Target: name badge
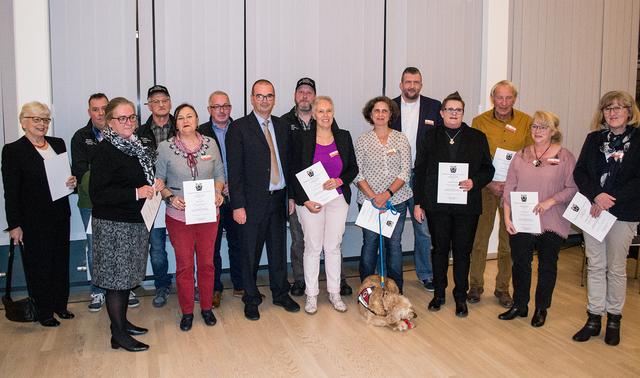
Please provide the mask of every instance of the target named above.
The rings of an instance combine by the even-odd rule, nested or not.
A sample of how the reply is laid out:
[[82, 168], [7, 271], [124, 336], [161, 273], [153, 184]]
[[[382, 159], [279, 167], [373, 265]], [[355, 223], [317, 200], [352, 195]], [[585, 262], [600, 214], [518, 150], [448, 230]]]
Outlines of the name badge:
[[560, 159], [556, 158], [548, 158], [547, 161], [550, 165], [558, 165], [560, 163]]
[[513, 126], [509, 124], [506, 124], [505, 127], [505, 129], [513, 133], [515, 133], [517, 129]]
[[434, 125], [434, 121], [429, 119], [425, 119], [424, 122], [425, 125], [428, 125], [433, 126]]
[[623, 159], [624, 155], [624, 152], [622, 151], [617, 151], [611, 155], [614, 159], [615, 161], [619, 161]]
[[394, 148], [393, 148], [386, 151], [386, 155], [388, 156], [392, 156], [396, 154], [397, 152], [398, 151]]
[[329, 153], [329, 156], [333, 158], [334, 157], [339, 155], [339, 153], [336, 149], [335, 151]]

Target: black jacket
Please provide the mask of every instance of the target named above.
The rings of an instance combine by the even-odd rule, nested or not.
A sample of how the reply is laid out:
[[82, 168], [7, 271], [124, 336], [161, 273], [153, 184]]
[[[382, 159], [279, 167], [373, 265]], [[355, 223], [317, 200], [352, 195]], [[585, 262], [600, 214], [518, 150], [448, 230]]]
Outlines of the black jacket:
[[[441, 106], [441, 102], [437, 100], [424, 96], [420, 95], [420, 104], [417, 135], [416, 142], [416, 146], [418, 146], [420, 141], [424, 138], [425, 133], [430, 129], [434, 128], [437, 125], [441, 125], [443, 121], [440, 114]], [[392, 123], [390, 127], [398, 131], [402, 131], [402, 126], [401, 111], [396, 120]], [[393, 99], [397, 104], [399, 109], [401, 108], [401, 95]]]
[[[460, 214], [482, 214], [482, 204], [481, 189], [492, 180], [495, 170], [493, 166], [486, 137], [483, 132], [470, 128], [464, 123], [460, 126], [464, 128], [455, 143], [459, 144], [455, 160], [449, 159], [449, 138], [446, 134], [445, 127], [441, 125], [427, 131], [417, 148], [417, 155], [415, 165], [415, 181], [413, 187], [415, 204], [420, 206], [427, 211], [436, 211]], [[469, 164], [469, 177], [473, 182], [473, 188], [468, 192], [467, 205], [453, 204], [437, 204], [438, 171], [440, 162], [456, 162]]]
[[[293, 145], [292, 160], [291, 164], [292, 168], [293, 191], [296, 204], [302, 205], [309, 199], [296, 177], [295, 173], [299, 172], [313, 164], [313, 159], [316, 147], [316, 132], [317, 128], [314, 124], [309, 131], [295, 131], [292, 138]], [[349, 131], [340, 129], [336, 126], [332, 126], [332, 130], [337, 149], [340, 157], [342, 161], [343, 167], [339, 177], [343, 182], [342, 189], [345, 200], [349, 205], [351, 199], [351, 190], [350, 185], [357, 175], [359, 171], [356, 161], [355, 151]]]
[[[640, 221], [640, 131], [636, 128], [631, 137], [629, 150], [624, 155], [619, 172], [616, 176], [613, 186], [614, 190], [608, 194], [616, 198], [615, 203], [608, 211], [622, 221], [636, 222]], [[594, 131], [587, 135], [574, 170], [574, 179], [580, 192], [593, 202], [596, 196], [604, 191], [600, 184], [600, 173], [605, 161], [604, 154], [599, 150], [604, 137], [605, 139], [607, 131]]]
[[[201, 134], [205, 136], [207, 136], [213, 139], [216, 143], [220, 152], [221, 158], [222, 156], [223, 161], [226, 161], [226, 156], [222, 155], [222, 150], [220, 146], [220, 143], [215, 133], [213, 132], [212, 127], [212, 123], [211, 118], [209, 121], [198, 126], [197, 131]], [[230, 121], [233, 122], [233, 118], [230, 118]], [[230, 123], [229, 126], [227, 127], [230, 127]]]
[[[280, 118], [281, 122], [285, 124], [291, 132], [296, 131], [304, 131], [297, 116], [296, 111], [295, 105], [288, 113], [283, 114]], [[311, 118], [309, 124], [309, 128], [315, 127], [315, 119]], [[332, 125], [332, 128], [336, 127], [337, 128], [338, 126], [334, 118]]]
[[88, 189], [89, 173], [97, 145], [99, 143], [93, 131], [93, 125], [90, 119], [86, 125], [75, 132], [71, 140], [71, 155], [72, 163], [71, 170], [73, 175], [77, 178], [78, 184], [77, 190], [79, 195], [78, 207], [83, 208], [90, 208], [91, 206], [89, 199]]
[[[153, 123], [153, 116], [150, 116], [147, 120], [145, 124], [141, 125], [136, 132], [136, 134], [141, 141], [143, 145], [147, 146], [151, 146], [155, 151], [158, 147], [151, 127]], [[176, 135], [175, 119], [174, 119], [173, 115], [169, 115], [169, 123], [170, 127], [167, 139], [172, 137]]]
[[[2, 150], [2, 172], [4, 191], [6, 219], [8, 226], [7, 230], [11, 230], [17, 227], [28, 228], [45, 227], [49, 228], [57, 224], [59, 220], [67, 218], [67, 225], [70, 214], [69, 200], [67, 196], [52, 202], [43, 158], [25, 135], [14, 142], [5, 145]], [[65, 152], [66, 148], [63, 139], [46, 136], [46, 140], [57, 154]]]

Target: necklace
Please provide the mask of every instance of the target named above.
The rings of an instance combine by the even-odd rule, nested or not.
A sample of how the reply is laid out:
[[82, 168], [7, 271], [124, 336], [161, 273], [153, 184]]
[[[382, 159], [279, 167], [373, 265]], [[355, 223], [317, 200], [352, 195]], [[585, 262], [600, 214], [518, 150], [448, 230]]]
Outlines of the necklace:
[[33, 142], [32, 141], [32, 145], [39, 149], [44, 149], [42, 148], [46, 147], [47, 143], [46, 139], [45, 139], [42, 144], [37, 144]]
[[449, 144], [451, 145], [455, 144], [455, 139], [462, 130], [462, 128], [460, 128], [452, 138], [446, 130], [445, 131], [446, 134], [449, 138]]
[[538, 156], [536, 151], [535, 146], [532, 146], [534, 151], [534, 156], [537, 158], [531, 163], [535, 166], [533, 167], [537, 167], [541, 166], [542, 162], [540, 159], [544, 156], [545, 153], [549, 150], [552, 145], [551, 143], [540, 156]]

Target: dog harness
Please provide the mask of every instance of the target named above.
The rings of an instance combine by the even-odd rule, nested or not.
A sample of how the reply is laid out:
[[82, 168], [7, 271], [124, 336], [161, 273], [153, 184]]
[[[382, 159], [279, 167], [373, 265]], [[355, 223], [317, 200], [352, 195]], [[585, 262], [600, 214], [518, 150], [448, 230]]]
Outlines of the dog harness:
[[358, 301], [364, 308], [373, 313], [377, 315], [370, 307], [369, 305], [369, 301], [372, 293], [373, 293], [374, 286], [365, 288], [359, 293], [358, 297]]

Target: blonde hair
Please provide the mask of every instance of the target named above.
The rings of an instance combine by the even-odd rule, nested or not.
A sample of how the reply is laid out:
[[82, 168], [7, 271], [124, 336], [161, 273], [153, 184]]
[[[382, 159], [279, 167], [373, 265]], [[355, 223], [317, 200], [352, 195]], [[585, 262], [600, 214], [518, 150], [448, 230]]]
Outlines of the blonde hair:
[[19, 120], [21, 123], [24, 117], [25, 117], [27, 113], [46, 113], [49, 117], [51, 113], [49, 107], [45, 104], [37, 101], [33, 101], [24, 104], [21, 109], [19, 116]]
[[626, 107], [629, 111], [629, 116], [626, 124], [633, 127], [638, 127], [640, 120], [640, 111], [632, 96], [627, 91], [611, 91], [604, 94], [600, 100], [598, 106], [591, 123], [591, 130], [593, 131], [600, 130], [601, 126], [605, 123], [603, 109], [611, 105], [614, 101]]
[[549, 127], [550, 131], [554, 133], [551, 138], [551, 143], [560, 143], [562, 139], [562, 135], [559, 129], [560, 122], [559, 117], [555, 114], [549, 111], [538, 110], [534, 114], [532, 118], [533, 120], [532, 125], [535, 124]]
[[332, 110], [334, 110], [334, 104], [332, 99], [328, 96], [316, 96], [313, 102], [312, 103], [312, 113], [315, 112], [317, 105], [320, 101], [325, 101], [329, 103], [330, 103]]

